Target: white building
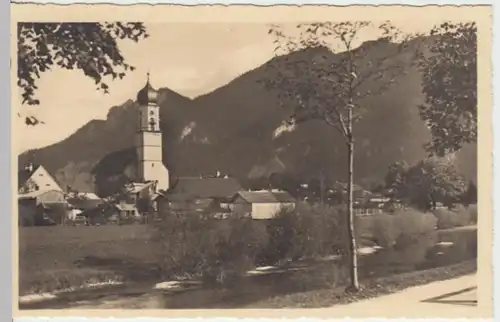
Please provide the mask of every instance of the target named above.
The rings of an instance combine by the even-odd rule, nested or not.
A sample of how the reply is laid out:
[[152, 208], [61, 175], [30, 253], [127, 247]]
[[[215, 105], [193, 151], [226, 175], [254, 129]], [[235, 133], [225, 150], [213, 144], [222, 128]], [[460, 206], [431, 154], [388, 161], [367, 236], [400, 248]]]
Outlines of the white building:
[[162, 156], [162, 133], [160, 127], [160, 108], [158, 104], [159, 94], [150, 84], [149, 79], [149, 72], [148, 79], [145, 87], [138, 92], [137, 97], [137, 103], [139, 104], [138, 113], [138, 127], [136, 137], [137, 168], [137, 176], [136, 181], [140, 183], [144, 183], [156, 181], [156, 189], [159, 191], [166, 191], [169, 187], [169, 172], [163, 163]]
[[248, 214], [254, 219], [271, 219], [281, 211], [286, 209], [290, 210], [294, 209], [296, 202], [294, 198], [290, 194], [285, 191], [277, 190], [262, 190], [258, 191], [242, 191], [238, 192], [233, 201], [233, 208], [237, 213]]
[[49, 172], [41, 165], [34, 165], [30, 163], [22, 170], [18, 172], [18, 193], [21, 195], [30, 194], [28, 193], [35, 194], [33, 193], [39, 194], [50, 191], [57, 191], [62, 193], [63, 191], [59, 185]]

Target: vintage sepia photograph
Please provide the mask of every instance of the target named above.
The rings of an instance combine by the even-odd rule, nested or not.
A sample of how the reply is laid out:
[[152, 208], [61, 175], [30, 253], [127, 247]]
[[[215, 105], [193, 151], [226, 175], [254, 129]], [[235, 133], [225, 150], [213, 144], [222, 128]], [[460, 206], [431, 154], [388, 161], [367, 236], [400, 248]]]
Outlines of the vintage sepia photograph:
[[12, 54], [12, 97], [13, 151], [17, 185], [13, 228], [15, 232], [15, 307], [26, 315], [79, 310], [78, 316], [97, 310], [145, 316], [149, 310], [156, 312], [216, 309], [217, 315], [236, 309], [293, 309], [322, 309], [327, 316], [491, 317], [491, 167], [491, 13], [489, 7], [330, 6], [210, 7], [16, 4], [13, 9]]

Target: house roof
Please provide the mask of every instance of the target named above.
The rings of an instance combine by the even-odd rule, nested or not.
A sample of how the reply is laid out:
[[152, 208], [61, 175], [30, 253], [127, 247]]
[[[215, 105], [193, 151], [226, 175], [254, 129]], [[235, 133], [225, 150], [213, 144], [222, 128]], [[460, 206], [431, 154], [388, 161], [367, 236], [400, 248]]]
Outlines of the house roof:
[[34, 199], [43, 193], [45, 191], [41, 191], [37, 190], [38, 191], [33, 191], [23, 194], [19, 194], [18, 196], [18, 200], [27, 199]]
[[230, 198], [242, 189], [242, 188], [236, 179], [232, 178], [225, 178], [221, 177], [209, 178], [182, 177], [178, 178], [166, 196], [171, 200], [203, 199], [206, 198]]
[[295, 200], [289, 193], [285, 191], [267, 190], [261, 190], [259, 191], [242, 191], [238, 192], [237, 196], [239, 196], [246, 201], [250, 203], [281, 203], [294, 202]]
[[91, 209], [96, 208], [104, 202], [100, 199], [94, 199], [74, 198], [68, 198], [67, 201], [73, 208], [84, 210], [88, 210]]
[[88, 192], [71, 192], [69, 193], [68, 194], [68, 199], [71, 198], [78, 198], [90, 200], [98, 200], [102, 199], [95, 194], [96, 193]]
[[136, 209], [135, 205], [131, 204], [122, 203], [120, 204], [116, 204], [116, 206], [119, 210], [128, 211], [135, 211]]
[[66, 211], [67, 209], [67, 204], [63, 202], [48, 202], [50, 203], [45, 202], [43, 203], [40, 204], [40, 205], [43, 209], [53, 211], [61, 210], [62, 211]]
[[32, 175], [40, 166], [41, 165], [32, 165], [34, 166], [30, 169], [22, 168], [22, 169], [18, 171], [18, 189], [20, 189]]
[[[345, 192], [348, 188], [348, 184], [344, 182], [338, 182], [338, 181], [334, 183], [334, 187], [337, 189], [341, 190], [345, 190]], [[369, 191], [366, 191], [360, 186], [356, 184], [353, 184], [353, 191], [358, 191], [367, 192]]]
[[151, 200], [155, 200], [159, 198], [162, 198], [163, 196], [163, 194], [161, 193], [155, 193], [151, 196]]
[[131, 183], [128, 185], [126, 187], [128, 193], [137, 193], [141, 191], [147, 187], [151, 186], [154, 182], [150, 181], [152, 182], [139, 183], [135, 182]]
[[50, 192], [56, 192], [62, 194], [64, 194], [60, 191], [55, 189], [50, 189], [52, 190], [40, 190], [32, 191], [27, 193], [21, 194], [18, 195], [18, 200], [27, 199], [35, 199], [38, 197]]

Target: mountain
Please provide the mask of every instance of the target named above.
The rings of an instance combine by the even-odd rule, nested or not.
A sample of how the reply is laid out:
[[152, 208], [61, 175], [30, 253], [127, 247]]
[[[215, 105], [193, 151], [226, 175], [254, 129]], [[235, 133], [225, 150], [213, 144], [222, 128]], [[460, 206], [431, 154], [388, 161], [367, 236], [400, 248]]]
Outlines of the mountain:
[[[317, 177], [321, 171], [336, 180], [345, 180], [346, 150], [341, 136], [332, 128], [320, 121], [309, 121], [298, 125], [292, 129], [284, 127], [283, 123], [292, 114], [293, 104], [285, 107], [280, 106], [277, 92], [266, 89], [259, 80], [277, 78], [276, 72], [285, 70], [288, 64], [299, 61], [311, 64], [319, 59], [339, 60], [340, 55], [335, 55], [322, 48], [314, 48], [275, 58], [212, 92], [192, 100], [165, 88], [160, 89], [160, 108], [164, 145], [163, 157], [166, 165], [174, 176], [213, 174], [217, 171], [235, 176], [241, 180], [260, 175], [268, 176], [276, 172], [292, 173], [301, 178]], [[102, 195], [107, 195], [127, 180], [127, 174], [134, 165], [135, 153], [133, 148], [137, 105], [131, 100], [111, 109], [106, 120], [89, 122], [65, 140], [50, 146], [20, 155], [18, 161], [21, 166], [33, 158], [53, 173], [62, 186], [70, 185], [74, 189], [85, 191], [96, 191]], [[387, 91], [380, 95], [370, 97], [363, 102], [366, 112], [355, 128], [355, 181], [361, 184], [368, 184], [382, 180], [390, 163], [401, 160], [412, 163], [426, 156], [423, 145], [430, 137], [429, 131], [419, 117], [417, 106], [423, 102], [419, 72], [412, 67], [397, 77], [397, 82]], [[476, 145], [464, 147], [457, 155], [457, 165], [467, 177], [475, 181], [477, 168], [476, 159]], [[381, 42], [366, 47], [366, 60], [394, 49], [390, 43]], [[365, 90], [377, 85], [372, 83], [366, 85]], [[129, 93], [134, 98], [136, 93]]]

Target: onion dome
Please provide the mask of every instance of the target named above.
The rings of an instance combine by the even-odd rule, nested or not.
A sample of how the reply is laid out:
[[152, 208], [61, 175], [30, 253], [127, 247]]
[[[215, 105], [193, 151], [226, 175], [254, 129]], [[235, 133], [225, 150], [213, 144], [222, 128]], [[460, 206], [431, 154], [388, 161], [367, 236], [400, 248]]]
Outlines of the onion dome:
[[139, 91], [137, 95], [137, 102], [141, 105], [147, 105], [151, 103], [153, 103], [157, 104], [158, 102], [158, 91], [152, 87], [149, 81], [149, 72], [147, 82], [144, 88]]

